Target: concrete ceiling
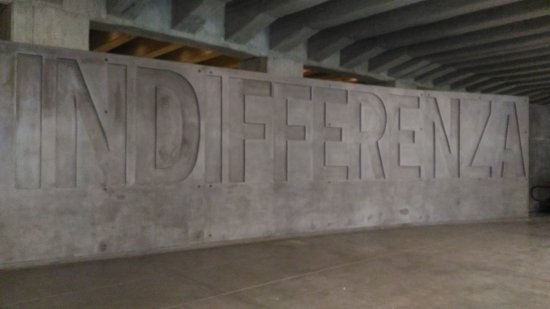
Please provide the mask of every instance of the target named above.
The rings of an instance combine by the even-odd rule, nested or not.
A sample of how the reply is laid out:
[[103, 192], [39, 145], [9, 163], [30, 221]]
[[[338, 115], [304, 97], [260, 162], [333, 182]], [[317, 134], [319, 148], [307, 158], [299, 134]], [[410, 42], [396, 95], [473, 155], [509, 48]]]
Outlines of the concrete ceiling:
[[[223, 15], [223, 37], [220, 41], [208, 40], [208, 44], [242, 52], [257, 50], [261, 42], [265, 41], [267, 52], [294, 57], [303, 49], [304, 64], [326, 65], [343, 72], [361, 73], [369, 77], [377, 77], [381, 80], [400, 80], [415, 84], [421, 87], [531, 96], [533, 104], [550, 99], [550, 0], [255, 0], [172, 0], [170, 6], [172, 30], [195, 34], [207, 27], [210, 18], [221, 18], [212, 12], [221, 11]], [[165, 1], [127, 0], [107, 0], [107, 14], [134, 19], [144, 10]], [[192, 38], [200, 40], [200, 35]]]

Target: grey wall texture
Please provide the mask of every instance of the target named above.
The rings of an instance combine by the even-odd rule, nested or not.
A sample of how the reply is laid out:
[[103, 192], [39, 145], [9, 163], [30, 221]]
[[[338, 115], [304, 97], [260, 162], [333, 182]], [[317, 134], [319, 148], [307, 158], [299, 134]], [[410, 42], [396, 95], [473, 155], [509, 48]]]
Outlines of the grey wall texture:
[[[530, 147], [529, 151], [530, 155], [530, 186], [541, 185], [550, 185], [550, 163], [548, 155], [550, 152], [550, 128], [548, 125], [548, 120], [550, 116], [550, 105], [531, 105], [530, 110]], [[538, 197], [549, 197], [548, 192], [538, 191]], [[536, 211], [536, 202], [531, 201], [531, 209]]]
[[529, 115], [527, 98], [398, 89], [273, 76], [264, 74], [61, 49], [41, 48], [29, 45], [0, 43], [0, 268], [164, 251], [255, 239], [371, 227], [483, 220], [527, 215]]

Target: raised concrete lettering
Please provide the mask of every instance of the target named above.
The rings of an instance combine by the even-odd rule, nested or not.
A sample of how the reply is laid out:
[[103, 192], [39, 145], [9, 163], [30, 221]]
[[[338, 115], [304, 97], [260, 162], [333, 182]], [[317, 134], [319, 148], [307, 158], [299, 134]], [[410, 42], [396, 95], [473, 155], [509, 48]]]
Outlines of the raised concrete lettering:
[[[525, 98], [517, 97], [409, 90], [299, 79], [284, 79], [261, 74], [109, 55], [0, 43], [0, 160], [0, 266], [35, 260], [55, 260], [104, 254], [118, 254], [185, 247], [207, 243], [273, 235], [409, 223], [427, 223], [508, 217], [525, 214], [528, 170], [528, 104]], [[97, 252], [99, 243], [107, 243], [108, 251]], [[22, 231], [23, 225], [34, 228]]]

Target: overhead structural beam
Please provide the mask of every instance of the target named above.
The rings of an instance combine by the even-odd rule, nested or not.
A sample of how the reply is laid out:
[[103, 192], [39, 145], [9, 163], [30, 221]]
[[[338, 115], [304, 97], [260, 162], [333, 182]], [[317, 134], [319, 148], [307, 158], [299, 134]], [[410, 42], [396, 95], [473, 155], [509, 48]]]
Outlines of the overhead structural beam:
[[[545, 92], [549, 90], [550, 84], [538, 84], [536, 85], [524, 85], [508, 88], [502, 91], [500, 91], [500, 93], [512, 95], [519, 95], [518, 93], [524, 92], [522, 93], [529, 92], [531, 93], [536, 92], [542, 90], [546, 90]], [[531, 102], [533, 98], [530, 98]]]
[[531, 35], [550, 32], [550, 16], [546, 16], [524, 21], [511, 24], [465, 34], [458, 36], [453, 36], [408, 47], [407, 50], [408, 54], [413, 57], [420, 57], [442, 52], [451, 51], [461, 48], [473, 47], [485, 44], [502, 41], [514, 38], [519, 38]]
[[499, 65], [506, 64], [513, 61], [528, 61], [534, 57], [545, 56], [550, 56], [550, 47], [545, 47], [541, 48], [531, 49], [527, 51], [523, 51], [515, 52], [505, 55], [501, 55], [498, 57], [491, 56], [470, 60], [466, 60], [447, 63], [452, 66], [454, 67], [467, 68], [476, 68], [481, 66], [490, 65]]
[[546, 67], [537, 71], [532, 72], [504, 75], [495, 75], [491, 76], [491, 79], [487, 80], [480, 80], [467, 86], [468, 90], [478, 91], [482, 90], [503, 84], [507, 81], [513, 80], [516, 81], [526, 80], [539, 77], [548, 75], [550, 72], [550, 67]]
[[[550, 70], [550, 57], [546, 57], [541, 60], [525, 61], [518, 63], [504, 64], [500, 64], [500, 67], [495, 65], [481, 66], [476, 68], [462, 69], [458, 69], [441, 77], [440, 81], [451, 80], [451, 79], [456, 81], [450, 86], [455, 87], [463, 87], [473, 85], [480, 81], [485, 80], [491, 77], [508, 77], [523, 76], [527, 74], [535, 74], [541, 72], [546, 72]], [[476, 74], [476, 76], [466, 78], [467, 74], [472, 72]]]
[[442, 81], [449, 80], [454, 80], [454, 83], [450, 86], [454, 88], [460, 87], [477, 86], [477, 87], [482, 86], [484, 81], [502, 80], [505, 79], [507, 80], [522, 81], [543, 75], [548, 75], [550, 72], [550, 65], [544, 66], [533, 66], [522, 69], [509, 70], [505, 70], [498, 72], [491, 72], [483, 74], [479, 74], [475, 71], [476, 75], [472, 77], [463, 77], [468, 75], [468, 73], [463, 73], [462, 75], [458, 76], [452, 73], [441, 78]]
[[550, 61], [541, 62], [534, 62], [533, 63], [525, 62], [523, 66], [518, 65], [513, 68], [500, 70], [489, 70], [485, 72], [482, 71], [481, 73], [492, 76], [496, 76], [509, 77], [525, 75], [530, 74], [535, 74], [541, 72], [545, 72], [550, 70]]
[[[550, 32], [544, 32], [546, 33], [532, 35], [515, 39], [511, 39], [503, 41], [481, 45], [474, 48], [463, 48], [427, 56], [426, 59], [427, 59], [435, 63], [446, 64], [451, 63], [475, 61], [482, 61], [491, 58], [493, 61], [497, 58], [509, 56], [516, 56], [521, 53], [535, 49], [542, 50], [548, 48], [548, 44], [550, 44]], [[399, 48], [389, 53], [393, 57], [404, 57], [399, 52]], [[416, 58], [411, 61], [422, 61]], [[385, 57], [389, 57], [389, 55], [379, 55]]]
[[536, 99], [538, 97], [542, 97], [544, 93], [544, 96], [545, 98], [549, 96], [550, 96], [550, 88], [548, 87], [546, 88], [545, 88], [535, 94], [534, 92], [533, 94], [534, 98], [532, 99]]
[[434, 70], [440, 67], [441, 67], [441, 65], [436, 63], [430, 63], [429, 65], [425, 66], [406, 74], [402, 75], [401, 76], [400, 78], [410, 79], [414, 79], [421, 75]]
[[[549, 43], [548, 37], [544, 35], [540, 36], [537, 35], [538, 38], [522, 38], [509, 41], [511, 45], [503, 46], [500, 44], [489, 44], [475, 49], [476, 52], [469, 52], [466, 50], [457, 50], [453, 57], [446, 57], [451, 53], [445, 53], [429, 56], [430, 60], [447, 65], [454, 65], [457, 63], [470, 63], [475, 62], [479, 63], [487, 60], [482, 64], [495, 63], [499, 62], [503, 59], [518, 57], [520, 55], [531, 53], [533, 51], [541, 51], [541, 53], [533, 54], [534, 55], [539, 55], [544, 54], [541, 50], [548, 49]], [[500, 45], [500, 48], [493, 48], [495, 45]], [[512, 45], [515, 41], [516, 45]]]
[[152, 50], [144, 55], [144, 57], [153, 58], [157, 58], [164, 55], [181, 48], [181, 46], [176, 44], [165, 44], [167, 45]]
[[530, 98], [530, 103], [535, 104], [542, 104], [544, 105], [550, 103], [550, 93], [544, 93], [546, 94], [541, 94], [536, 97]]
[[[390, 81], [409, 82], [413, 87], [468, 89], [479, 88], [485, 91], [514, 91], [519, 93], [540, 95], [550, 77], [550, 9], [547, 0], [302, 0], [163, 0], [158, 2], [147, 0], [104, 0], [108, 14], [126, 18], [139, 18], [133, 21], [107, 16], [92, 20], [94, 29], [105, 29], [111, 22], [120, 23], [118, 29], [132, 32], [150, 17], [150, 13], [140, 15], [144, 7], [162, 15], [164, 22], [165, 37], [183, 35], [180, 31], [191, 33], [199, 45], [217, 45], [210, 39], [202, 39], [202, 32], [216, 29], [216, 33], [223, 36], [219, 48], [244, 57], [245, 49], [254, 57], [283, 57], [282, 53], [289, 52], [296, 57], [303, 57], [303, 46], [307, 44], [309, 56], [325, 53], [328, 57], [300, 59], [299, 76], [303, 74], [303, 65], [326, 68]], [[188, 50], [181, 45], [122, 35], [98, 36], [91, 33], [90, 44], [93, 49], [131, 55], [233, 67], [242, 66], [243, 60], [210, 52]], [[333, 44], [344, 44], [334, 52], [329, 50]], [[266, 50], [266, 42], [274, 51]]]
[[488, 88], [489, 89], [499, 89], [509, 87], [506, 85], [506, 81], [498, 80], [493, 80], [489, 81], [485, 81], [485, 86], [479, 87], [477, 85], [473, 85], [466, 88], [467, 91], [474, 92], [486, 92]]
[[550, 95], [543, 95], [545, 96], [540, 96], [537, 98], [530, 98], [530, 101], [528, 101], [532, 104], [542, 105], [546, 105], [546, 104], [550, 103], [550, 100], [549, 102], [548, 98]]
[[452, 80], [455, 87], [466, 87], [467, 85], [460, 84], [463, 82], [475, 84], [480, 79], [486, 77], [482, 75], [481, 76], [477, 75], [471, 76], [476, 73], [469, 70], [455, 70], [442, 76], [440, 76], [436, 79], [438, 84], [442, 85], [443, 84], [450, 83]]
[[[482, 93], [496, 93], [514, 95], [526, 95], [530, 93], [534, 93], [543, 90], [548, 90], [550, 87], [550, 83], [546, 82], [536, 81], [538, 82], [529, 83], [517, 84], [506, 82], [502, 82], [495, 86], [490, 87], [486, 87], [480, 90], [475, 90]], [[467, 91], [472, 91], [471, 89]]]
[[195, 33], [204, 26], [209, 17], [214, 16], [213, 12], [219, 11], [222, 15], [225, 5], [229, 0], [172, 0], [172, 19], [171, 24], [173, 29], [184, 31], [190, 33]]
[[512, 60], [507, 62], [492, 64], [465, 67], [460, 70], [473, 70], [479, 73], [490, 73], [499, 74], [503, 73], [516, 72], [519, 70], [532, 69], [536, 69], [542, 66], [546, 66], [550, 64], [550, 54], [538, 57], [531, 57], [527, 59]]
[[[473, 47], [464, 47], [431, 54], [433, 51], [428, 43], [421, 44], [408, 48], [400, 48], [388, 51], [372, 58], [369, 62], [369, 69], [374, 72], [380, 73], [409, 61], [424, 61], [418, 57], [424, 54], [425, 59], [438, 63], [462, 61], [487, 57], [493, 57], [538, 48], [547, 47], [550, 42], [550, 26], [546, 24], [550, 21], [550, 17], [544, 17], [518, 24], [505, 26], [508, 31], [516, 33], [518, 37], [483, 44]], [[469, 37], [473, 39], [474, 35], [478, 38], [478, 44], [483, 42], [483, 36], [489, 36], [493, 35], [488, 31], [483, 31], [484, 35], [477, 33], [460, 36], [459, 40], [463, 42]], [[503, 38], [509, 35], [503, 35], [506, 31], [499, 28], [499, 38]], [[529, 28], [534, 25], [538, 25], [542, 28]], [[526, 33], [520, 33], [527, 28], [531, 29]], [[433, 46], [437, 46], [437, 41], [431, 42]], [[513, 26], [517, 26], [516, 30], [512, 30]], [[530, 34], [532, 30], [535, 34]], [[458, 43], [448, 43], [451, 45]]]
[[530, 81], [536, 79], [546, 78], [550, 77], [550, 68], [545, 68], [547, 69], [536, 72], [513, 75], [505, 76], [495, 76], [495, 78], [499, 78], [503, 80], [517, 82], [523, 82]]
[[529, 89], [535, 90], [536, 89], [548, 88], [550, 86], [550, 82], [547, 80], [542, 80], [538, 81], [535, 81], [527, 83], [516, 84], [514, 87], [506, 89], [507, 90], [500, 91], [500, 93], [511, 95], [513, 95], [520, 91], [523, 91]]
[[289, 51], [307, 40], [312, 36], [321, 30], [371, 16], [427, 0], [373, 0], [369, 1], [361, 0], [340, 0], [336, 1], [330, 1], [304, 11], [289, 15], [274, 22], [270, 27], [270, 48], [281, 51]]
[[395, 78], [400, 78], [420, 69], [428, 66], [431, 64], [430, 61], [424, 60], [420, 61], [412, 61], [406, 62], [396, 67], [395, 67], [388, 71], [388, 75], [389, 75]]
[[[513, 84], [507, 83], [505, 83], [498, 86], [491, 88], [483, 89], [482, 92], [485, 93], [503, 93], [512, 89], [517, 88], [518, 88], [518, 86]], [[523, 89], [523, 87], [520, 87], [520, 89]], [[532, 87], [534, 86], [530, 86], [528, 87]]]
[[[434, 54], [446, 52], [451, 52], [458, 49], [470, 48], [475, 49], [476, 46], [497, 42], [505, 41], [514, 38], [519, 38], [537, 34], [550, 32], [550, 16], [545, 16], [534, 19], [488, 29], [427, 42], [404, 48], [395, 49], [387, 52], [372, 59], [374, 65], [368, 67], [376, 72], [400, 64], [396, 59], [401, 59], [402, 63], [407, 60], [407, 56], [411, 58], [419, 58]], [[391, 63], [384, 63], [379, 59], [387, 59]]]
[[485, 75], [478, 75], [470, 76], [466, 75], [469, 77], [464, 78], [461, 80], [456, 81], [450, 85], [452, 89], [460, 88], [473, 89], [474, 87], [478, 87], [481, 85], [489, 85], [491, 86], [500, 84], [501, 79], [496, 79], [493, 77]]
[[[399, 49], [386, 52], [371, 59], [368, 63], [369, 70], [378, 73], [386, 71], [390, 68], [407, 62], [412, 60], [413, 58], [408, 55], [403, 49]], [[411, 62], [420, 62], [423, 60], [418, 59]]]
[[247, 42], [251, 39], [259, 32], [266, 28], [277, 19], [284, 16], [301, 11], [320, 4], [328, 0], [272, 0], [268, 1], [246, 0], [234, 0], [227, 4], [225, 11], [225, 36], [226, 40], [243, 44]]
[[541, 80], [540, 75], [538, 80], [533, 80], [532, 78], [529, 80], [512, 80], [502, 79], [500, 80], [496, 79], [489, 81], [485, 82], [483, 86], [474, 85], [466, 88], [469, 91], [474, 91], [487, 93], [488, 92], [500, 92], [508, 90], [513, 88], [528, 89], [540, 89], [540, 82], [548, 80], [548, 78], [543, 76]]
[[525, 90], [519, 90], [515, 93], [519, 96], [529, 96], [538, 95], [542, 93], [547, 93], [548, 91], [548, 89], [529, 89]]
[[107, 12], [108, 14], [130, 19], [134, 19], [141, 13], [144, 8], [151, 0], [107, 0], [106, 4], [107, 8]]
[[356, 41], [420, 25], [431, 23], [449, 18], [511, 3], [517, 2], [520, 0], [448, 0], [444, 1], [436, 0], [429, 0], [391, 11], [322, 31], [311, 38], [308, 44], [308, 54], [310, 58], [319, 61], [324, 59], [345, 47]]
[[441, 66], [419, 77], [419, 79], [425, 82], [431, 81], [437, 78], [441, 79], [453, 79], [465, 76], [466, 75], [472, 71], [468, 70], [457, 70], [456, 68], [448, 66]]
[[432, 80], [454, 71], [455, 71], [455, 69], [451, 67], [449, 67], [441, 66], [418, 76], [415, 79], [415, 81], [422, 82], [427, 82], [432, 81]]
[[477, 75], [470, 76], [454, 82], [450, 85], [451, 89], [463, 89], [474, 84], [484, 81], [491, 80], [491, 76], [479, 75], [475, 74]]
[[547, 47], [550, 42], [550, 32], [547, 32], [518, 38], [513, 38], [497, 42], [485, 44], [474, 48], [469, 47], [467, 48], [463, 48], [430, 55], [426, 58], [437, 63], [448, 61], [458, 61], [468, 59], [476, 59], [491, 56], [495, 57], [499, 55], [512, 53], [514, 52], [523, 51], [535, 48]]
[[351, 68], [360, 66], [366, 63], [371, 59], [387, 51], [388, 50], [384, 48], [375, 44], [371, 44], [368, 40], [364, 40], [361, 44], [354, 45], [354, 50], [346, 49], [346, 48], [340, 51], [340, 65], [346, 67]]
[[120, 46], [129, 42], [135, 38], [135, 36], [116, 32], [91, 31], [90, 36], [90, 48], [92, 51], [103, 52], [108, 52]]
[[210, 50], [204, 50], [187, 47], [183, 47], [181, 48], [166, 54], [159, 57], [162, 59], [190, 63], [198, 63], [209, 60], [215, 58], [220, 55]]
[[444, 76], [437, 78], [432, 81], [432, 84], [435, 86], [442, 86], [447, 84], [451, 84], [463, 78], [468, 77], [475, 75], [476, 74], [471, 72], [469, 73], [465, 73], [462, 75], [450, 78], [448, 76]]
[[541, 97], [548, 98], [550, 95], [550, 88], [546, 87], [540, 91], [532, 94], [533, 98], [531, 99], [536, 99]]
[[498, 86], [491, 88], [485, 88], [481, 91], [488, 93], [496, 92], [497, 93], [508, 91], [508, 90], [517, 88], [520, 89], [525, 89], [531, 87], [534, 89], [540, 86], [550, 85], [550, 81], [547, 75], [541, 78], [528, 80], [529, 81], [506, 81], [502, 84]]
[[143, 38], [139, 38], [123, 46], [115, 51], [122, 54], [135, 56], [139, 57], [156, 58], [174, 51], [181, 48], [181, 45], [157, 41]]
[[472, 32], [545, 16], [550, 15], [550, 7], [547, 0], [536, 0], [515, 3], [453, 18], [435, 23], [420, 26], [399, 31], [369, 39], [364, 39], [356, 42], [345, 48], [341, 51], [342, 65], [348, 66], [358, 65], [369, 60], [365, 53], [365, 47], [372, 46], [377, 46], [387, 50], [405, 46], [417, 44], [446, 37], [459, 35]]
[[233, 68], [238, 68], [241, 61], [241, 60], [234, 58], [222, 55], [219, 56], [214, 58], [213, 58], [200, 62], [200, 64], [204, 65], [220, 67]]
[[484, 89], [491, 88], [493, 87], [502, 85], [506, 83], [505, 81], [497, 79], [491, 79], [489, 80], [481, 81], [479, 82], [466, 87], [467, 91], [483, 91]]

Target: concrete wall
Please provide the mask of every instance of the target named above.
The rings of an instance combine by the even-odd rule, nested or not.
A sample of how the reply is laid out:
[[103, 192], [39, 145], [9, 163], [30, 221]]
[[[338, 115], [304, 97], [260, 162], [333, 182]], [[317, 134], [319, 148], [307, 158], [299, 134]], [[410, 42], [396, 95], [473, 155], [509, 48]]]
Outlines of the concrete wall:
[[0, 3], [0, 40], [9, 40], [10, 38], [10, 33], [11, 25], [10, 27], [11, 19], [11, 14], [10, 9], [7, 5], [3, 4]]
[[[8, 39], [12, 41], [23, 43], [31, 43], [41, 45], [70, 48], [88, 50], [89, 38], [89, 21], [87, 15], [83, 14], [89, 10], [81, 0], [68, 1], [56, 0], [33, 1], [31, 0], [19, 0], [10, 3], [4, 13], [0, 18], [4, 26], [4, 32], [9, 32], [2, 35], [3, 39]], [[79, 12], [78, 7], [83, 7]]]
[[[541, 185], [550, 185], [550, 160], [549, 156], [550, 152], [550, 126], [548, 122], [550, 118], [550, 105], [531, 105], [530, 108], [530, 163], [530, 186]], [[547, 192], [538, 191], [539, 197], [544, 197], [540, 194], [544, 194], [548, 195]], [[532, 202], [531, 205], [531, 209], [535, 211], [536, 204]]]
[[54, 49], [0, 42], [0, 214], [0, 267], [4, 267], [164, 251], [253, 239], [381, 226], [486, 220], [527, 215], [529, 116], [527, 98], [374, 87], [296, 78], [282, 78], [263, 74], [61, 49]]

